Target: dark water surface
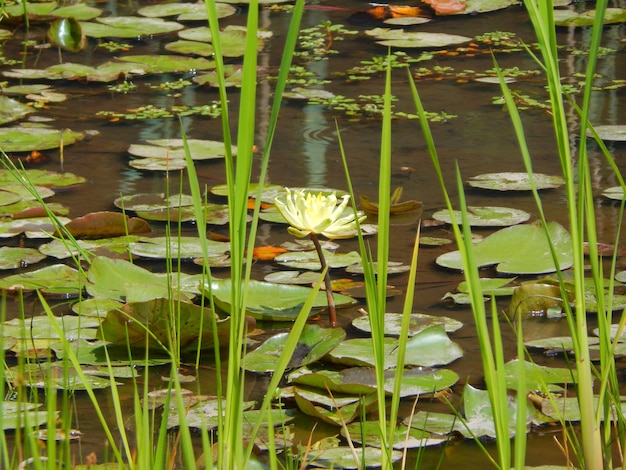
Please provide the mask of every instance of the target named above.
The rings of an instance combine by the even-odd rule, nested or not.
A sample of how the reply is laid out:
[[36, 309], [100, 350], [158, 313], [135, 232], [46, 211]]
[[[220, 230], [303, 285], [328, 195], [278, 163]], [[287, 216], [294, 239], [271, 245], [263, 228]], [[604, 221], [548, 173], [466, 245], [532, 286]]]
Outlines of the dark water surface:
[[[71, 218], [99, 210], [114, 210], [113, 200], [123, 194], [150, 192], [179, 191], [179, 175], [137, 171], [128, 166], [127, 146], [147, 139], [180, 137], [180, 125], [176, 119], [113, 123], [95, 117], [102, 110], [118, 111], [153, 103], [160, 106], [204, 104], [218, 98], [216, 90], [187, 86], [178, 98], [151, 91], [144, 85], [179, 78], [152, 76], [132, 79], [139, 89], [126, 95], [110, 93], [103, 84], [61, 82], [53, 84], [56, 90], [71, 95], [67, 102], [51, 105], [40, 114], [56, 118], [56, 127], [99, 131], [99, 135], [66, 148], [64, 170], [85, 176], [89, 183], [60, 193], [52, 199], [71, 207]], [[377, 197], [380, 121], [373, 119], [355, 121], [317, 105], [289, 102], [283, 105], [269, 167], [268, 183], [294, 186], [346, 188], [337, 138], [336, 125], [344, 144], [356, 193]], [[508, 115], [490, 100], [500, 94], [497, 85], [446, 80], [420, 80], [417, 84], [426, 110], [459, 115], [445, 123], [431, 124], [450, 193], [455, 197], [454, 166], [458, 162], [464, 178], [488, 172], [525, 170]], [[464, 321], [465, 327], [450, 336], [465, 349], [465, 357], [448, 366], [472, 384], [482, 386], [482, 367], [469, 308], [448, 309], [439, 301], [446, 292], [453, 291], [463, 275], [436, 268], [434, 258], [452, 248], [423, 248], [420, 252], [414, 311], [449, 316]], [[393, 122], [393, 186], [403, 186], [405, 199], [423, 200], [425, 218], [443, 207], [443, 199], [417, 122], [398, 119]], [[360, 34], [332, 43], [338, 53], [325, 60], [306, 64], [310, 70], [333, 81], [322, 88], [350, 97], [384, 93], [384, 75], [359, 83], [347, 83], [334, 75], [373, 57], [386, 55], [387, 50]], [[523, 7], [512, 7], [500, 12], [450, 18], [436, 18], [430, 23], [409, 29], [473, 36], [493, 31], [510, 31], [526, 42], [533, 43], [533, 32]], [[548, 112], [532, 108], [522, 113], [535, 171], [551, 174], [561, 174]], [[422, 468], [433, 468], [442, 457], [442, 468], [485, 468], [486, 462], [477, 445], [455, 440], [446, 447], [427, 450]], [[290, 14], [263, 11], [260, 25], [276, 33], [262, 52], [258, 61], [274, 75]], [[605, 27], [605, 44], [619, 51], [600, 60], [599, 71], [607, 78], [625, 79], [624, 26]], [[625, 121], [622, 90], [596, 93], [592, 117], [593, 124], [619, 124]], [[537, 214], [532, 198], [526, 193], [494, 193], [468, 189], [467, 196], [470, 205], [497, 205], [520, 208]], [[330, 21], [361, 32], [379, 24], [352, 21], [350, 11], [311, 8], [305, 12], [303, 28]], [[528, 464], [563, 463], [551, 434], [531, 433]], [[418, 219], [393, 225], [390, 259], [408, 262]], [[490, 53], [473, 56], [445, 57], [417, 64], [413, 67], [453, 66], [456, 71], [468, 69], [483, 71], [494, 67]], [[183, 119], [187, 137], [221, 140], [221, 120], [197, 117]], [[601, 241], [611, 243], [616, 235], [618, 208], [599, 199], [596, 207]], [[263, 145], [272, 96], [272, 86], [264, 79], [259, 84], [258, 128], [257, 143]], [[590, 144], [595, 190], [600, 190], [618, 184], [600, 153]], [[393, 71], [393, 93], [398, 99], [396, 109], [414, 113], [405, 69]], [[566, 224], [565, 191], [553, 190], [542, 193], [548, 218]], [[83, 448], [98, 448], [104, 437], [93, 437], [88, 403], [78, 400], [78, 425], [84, 434]], [[223, 161], [196, 163], [203, 186], [225, 182]], [[279, 243], [289, 238], [283, 225], [260, 224], [259, 244]], [[95, 48], [86, 53], [62, 53], [65, 61], [100, 64], [114, 55]], [[502, 67], [539, 68], [526, 53], [498, 54], [497, 59]], [[511, 88], [542, 100], [547, 97], [541, 77], [512, 84]], [[134, 43], [132, 54], [160, 53], [171, 37], [160, 37]], [[537, 321], [529, 325], [529, 335], [548, 336], [565, 333], [565, 324]], [[580, 47], [589, 41], [590, 30], [562, 30], [558, 32], [560, 43]], [[56, 50], [44, 50], [39, 57], [29, 53], [26, 67], [43, 67], [58, 62]], [[564, 76], [584, 71], [584, 56], [562, 57]], [[342, 2], [320, 1], [311, 4], [361, 10], [369, 6], [368, 2], [347, 0]], [[113, 14], [129, 14], [141, 5], [111, 2], [101, 5]], [[213, 390], [213, 373], [210, 362], [200, 373], [200, 387], [205, 394]], [[248, 383], [251, 397], [263, 395], [265, 378], [251, 376]], [[505, 360], [515, 358], [514, 336], [503, 323], [508, 348]], [[609, 144], [621, 169], [626, 146]], [[349, 329], [349, 320], [359, 314], [354, 310], [340, 311], [340, 323]], [[41, 167], [60, 171], [58, 153], [50, 150], [51, 160]], [[277, 268], [261, 262], [253, 268], [257, 278]], [[390, 277], [390, 283], [406, 291], [407, 275]], [[446, 228], [424, 229], [427, 236], [452, 236]], [[4, 47], [6, 57], [16, 58], [20, 48], [12, 43]], [[231, 115], [235, 120], [238, 92], [230, 89]], [[537, 363], [562, 366], [564, 361], [535, 356]], [[224, 24], [245, 24], [245, 13], [224, 20]], [[389, 300], [389, 311], [401, 311], [402, 298]], [[131, 387], [121, 387], [122, 399], [132, 404]], [[342, 251], [357, 249], [356, 241], [342, 241]], [[304, 435], [313, 424], [304, 418], [301, 428]], [[34, 26], [31, 35], [45, 34], [45, 29]], [[165, 233], [162, 226], [154, 225], [157, 235]], [[572, 129], [576, 131], [577, 121], [572, 110]], [[193, 235], [196, 227], [188, 226], [188, 234]], [[402, 167], [416, 168], [409, 175]], [[108, 392], [102, 392], [103, 400], [110, 400]], [[486, 236], [491, 230], [476, 230]], [[197, 267], [189, 266], [189, 272], [197, 272]], [[406, 51], [417, 56], [419, 51]]]

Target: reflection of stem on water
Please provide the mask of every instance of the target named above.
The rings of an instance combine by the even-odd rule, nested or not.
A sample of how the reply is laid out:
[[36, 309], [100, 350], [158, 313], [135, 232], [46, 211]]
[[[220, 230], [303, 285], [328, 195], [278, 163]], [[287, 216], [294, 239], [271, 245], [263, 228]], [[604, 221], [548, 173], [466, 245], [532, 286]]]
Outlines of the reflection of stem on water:
[[[329, 321], [332, 328], [337, 327], [336, 311], [334, 302], [333, 295], [329, 270], [326, 270], [325, 277], [325, 282], [329, 313]], [[323, 252], [317, 234], [311, 233], [310, 235], [316, 249], [321, 265], [321, 269], [324, 270], [327, 266]]]

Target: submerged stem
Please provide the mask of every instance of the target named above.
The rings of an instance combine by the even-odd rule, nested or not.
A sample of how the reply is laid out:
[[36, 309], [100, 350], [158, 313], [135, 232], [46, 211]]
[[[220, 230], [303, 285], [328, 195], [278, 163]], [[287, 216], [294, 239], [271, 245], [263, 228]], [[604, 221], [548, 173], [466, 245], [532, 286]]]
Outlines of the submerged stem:
[[326, 270], [327, 264], [317, 234], [311, 233], [310, 235], [316, 249], [321, 265], [322, 270], [326, 269], [325, 280], [325, 284], [328, 304], [329, 314], [329, 318], [330, 326], [334, 329], [337, 325], [336, 310], [334, 302], [333, 294], [330, 276], [328, 268]]

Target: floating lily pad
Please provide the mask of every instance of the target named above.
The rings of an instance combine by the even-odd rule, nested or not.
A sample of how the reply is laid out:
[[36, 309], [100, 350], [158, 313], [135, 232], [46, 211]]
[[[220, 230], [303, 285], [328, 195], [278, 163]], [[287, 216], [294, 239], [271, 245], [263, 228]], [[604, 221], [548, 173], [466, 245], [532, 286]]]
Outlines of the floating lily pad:
[[[242, 65], [231, 64], [224, 66], [224, 87], [242, 87], [243, 76]], [[193, 82], [199, 85], [205, 85], [215, 87], [219, 87], [219, 80], [216, 72], [209, 71], [209, 72], [198, 74], [193, 78]]]
[[47, 339], [57, 340], [61, 339], [58, 331], [62, 332], [63, 338], [69, 341], [74, 341], [80, 339], [94, 339], [97, 329], [100, 324], [100, 320], [96, 318], [80, 318], [72, 315], [51, 318], [46, 315], [22, 319], [16, 318], [5, 321], [1, 331], [3, 336], [17, 338], [18, 340]]
[[[144, 302], [127, 303], [120, 308], [116, 308], [109, 311], [98, 332], [98, 338], [108, 341], [116, 345], [154, 349], [158, 350], [171, 348], [172, 328], [176, 327], [177, 333], [176, 337], [177, 345], [185, 351], [214, 348], [214, 321], [217, 329], [216, 333], [220, 345], [227, 345], [230, 332], [230, 318], [222, 320], [210, 318], [214, 315], [210, 309], [185, 302], [175, 302], [176, 317], [172, 317], [172, 301], [168, 299], [154, 299]], [[253, 327], [253, 321], [249, 321], [249, 326]]]
[[[467, 216], [470, 226], [482, 227], [499, 226], [501, 227], [513, 225], [525, 222], [530, 219], [530, 214], [523, 210], [503, 207], [489, 206], [467, 206]], [[452, 223], [452, 218], [448, 210], [442, 210], [434, 213], [431, 218], [450, 224]], [[454, 216], [457, 223], [462, 223], [462, 218], [461, 211], [454, 211]]]
[[[220, 46], [223, 57], [241, 57], [244, 53], [247, 31], [245, 26], [230, 25], [220, 31]], [[208, 42], [212, 42], [212, 33], [208, 27], [199, 27], [197, 28], [191, 28], [184, 30], [179, 33], [179, 37], [187, 42], [191, 42], [204, 43], [206, 48]], [[257, 32], [258, 42], [258, 48], [261, 49], [264, 44], [264, 40], [271, 38], [273, 32], [260, 30]]]
[[358, 469], [366, 467], [369, 468], [379, 468], [382, 457], [382, 452], [386, 452], [393, 463], [399, 461], [402, 457], [403, 453], [397, 450], [383, 450], [373, 447], [368, 447], [360, 448], [355, 451], [352, 447], [346, 446], [339, 446], [331, 448], [310, 450], [307, 454], [308, 464], [311, 467], [342, 469]]
[[[195, 296], [198, 292], [198, 285], [201, 279], [181, 273], [163, 274], [155, 273], [122, 259], [113, 260], [105, 257], [97, 256], [92, 261], [88, 273], [89, 283], [85, 286], [88, 292], [92, 297], [111, 299], [129, 302], [143, 302], [154, 299], [174, 297], [180, 300]], [[184, 281], [191, 278], [191, 284]], [[176, 289], [176, 294], [171, 289]]]
[[281, 284], [310, 285], [314, 284], [319, 278], [320, 274], [315, 272], [307, 271], [303, 272], [295, 271], [275, 271], [263, 277], [266, 282]]
[[[22, 171], [18, 171], [17, 175], [20, 180], [26, 179], [34, 185], [52, 188], [66, 187], [86, 182], [86, 178], [70, 173], [61, 173], [45, 170], [29, 169]], [[14, 174], [5, 169], [0, 169], [0, 186], [5, 187], [17, 183]]]
[[[441, 435], [449, 434], [455, 431], [461, 434], [466, 438], [473, 439], [485, 436], [496, 438], [493, 413], [489, 398], [489, 393], [485, 390], [478, 390], [467, 383], [463, 392], [463, 418], [456, 415], [427, 411], [421, 411], [404, 421], [412, 427]], [[515, 398], [509, 396], [508, 405], [509, 417], [508, 430], [511, 437], [515, 436], [516, 418], [516, 406]], [[529, 414], [528, 423], [532, 422], [532, 406], [528, 405]]]
[[168, 197], [163, 193], [139, 193], [120, 197], [114, 200], [114, 205], [119, 208], [125, 211], [153, 211], [171, 208], [175, 208], [193, 205], [193, 200], [190, 195], [182, 194], [176, 194]]
[[150, 225], [144, 220], [140, 218], [131, 218], [124, 214], [116, 212], [105, 211], [90, 213], [72, 220], [64, 226], [66, 230], [76, 238], [108, 238], [140, 233], [148, 233], [152, 231]]
[[[0, 238], [8, 238], [17, 236], [23, 234], [28, 238], [52, 238], [57, 227], [49, 217], [31, 217], [33, 218], [6, 220], [0, 220]], [[63, 217], [57, 217], [55, 220], [61, 224], [66, 224], [70, 222], [70, 219]]]
[[[406, 346], [406, 365], [421, 366], [431, 366], [447, 364], [463, 356], [463, 351], [458, 345], [449, 339], [442, 325], [432, 325], [417, 333], [408, 340]], [[343, 342], [329, 353], [329, 358], [334, 362], [350, 366], [375, 366], [375, 358], [371, 338], [354, 338]], [[398, 340], [391, 338], [384, 338], [384, 365], [386, 369], [395, 367], [397, 359]]]
[[[402, 425], [398, 425], [394, 430], [393, 436], [390, 436], [392, 448], [398, 450], [409, 449], [442, 444], [449, 439], [445, 437], [432, 435], [431, 433]], [[381, 424], [377, 421], [365, 421], [363, 422], [352, 422], [342, 429], [342, 435], [353, 442], [358, 443], [364, 446], [380, 448], [387, 444], [382, 442], [379, 432]]]
[[[278, 255], [273, 259], [280, 265], [294, 269], [303, 269], [317, 271], [321, 269], [321, 266], [317, 252], [302, 251], [300, 252], [289, 252]], [[343, 268], [361, 262], [361, 257], [359, 253], [354, 251], [347, 253], [335, 253], [324, 251], [324, 257], [329, 268]]]
[[294, 397], [299, 409], [304, 413], [308, 415], [330, 424], [339, 426], [351, 422], [372, 409], [376, 404], [376, 393], [372, 393], [363, 397], [359, 396], [348, 396], [334, 395], [335, 399], [327, 394], [327, 390], [315, 389], [298, 386], [294, 388]]
[[77, 132], [66, 129], [61, 130], [39, 127], [6, 127], [0, 129], [0, 149], [5, 152], [23, 152], [35, 150], [44, 150], [57, 148], [62, 145], [67, 146], [83, 139], [84, 135], [82, 132]]
[[[462, 322], [456, 320], [445, 316], [435, 316], [418, 313], [412, 313], [410, 317], [409, 330], [408, 332], [409, 336], [413, 336], [434, 324], [442, 325], [447, 333], [456, 331], [463, 326]], [[401, 332], [401, 325], [404, 314], [396, 313], [386, 313], [384, 317], [384, 323], [385, 329], [384, 334], [388, 336], [399, 336]], [[366, 315], [352, 319], [352, 326], [363, 332], [371, 333], [371, 327], [369, 317]]]
[[612, 187], [605, 189], [602, 193], [602, 195], [607, 198], [610, 199], [621, 201], [625, 199], [624, 193], [624, 189], [620, 186], [614, 186], [616, 187]]
[[36, 263], [47, 257], [35, 249], [30, 248], [10, 247], [4, 246], [0, 248], [0, 269], [8, 269], [23, 268]]
[[26, 386], [43, 389], [53, 388], [60, 390], [73, 390], [104, 389], [119, 384], [109, 378], [108, 372], [85, 368], [81, 368], [82, 375], [72, 367], [68, 367], [60, 362], [43, 362], [41, 363], [32, 363], [14, 366], [7, 375], [7, 377], [23, 377]]
[[103, 238], [95, 240], [76, 240], [76, 243], [70, 243], [60, 240], [53, 240], [45, 244], [39, 246], [39, 251], [45, 255], [54, 257], [58, 259], [66, 259], [71, 257], [80, 255], [80, 250], [87, 251], [95, 255], [114, 257], [121, 255], [128, 254], [130, 243], [135, 242], [140, 238], [134, 234], [129, 236], [125, 236], [109, 238]]
[[[569, 368], [560, 368], [541, 366], [524, 360], [523, 369], [525, 374], [526, 386], [527, 390], [539, 390], [546, 391], [546, 385], [557, 384], [571, 384], [576, 382], [577, 372]], [[515, 359], [505, 363], [506, 381], [509, 388], [517, 388], [519, 369], [519, 360]], [[534, 342], [524, 343], [528, 346], [536, 347]]]
[[[0, 125], [19, 120], [36, 111], [31, 107], [25, 105], [15, 99], [0, 95]], [[4, 148], [4, 145], [0, 144], [0, 147]]]
[[[290, 382], [305, 385], [333, 393], [357, 394], [361, 395], [376, 392], [376, 373], [374, 367], [353, 367], [336, 370], [323, 369], [317, 368], [313, 370], [303, 367], [289, 375]], [[410, 369], [404, 369], [400, 375], [401, 379], [400, 397], [416, 396], [424, 394], [432, 394], [452, 386], [460, 379], [455, 372], [448, 369], [436, 368], [415, 367]], [[392, 368], [385, 371], [385, 390], [388, 395], [394, 393], [394, 387], [396, 371]]]
[[[387, 274], [398, 274], [410, 271], [410, 266], [400, 262], [392, 261], [387, 262]], [[364, 274], [364, 269], [362, 264], [358, 263], [346, 267], [346, 272], [356, 274]], [[374, 269], [376, 272], [376, 263], [374, 263]]]
[[[163, 237], [143, 238], [136, 242], [130, 244], [130, 249], [131, 253], [137, 256], [160, 259], [175, 258], [184, 259], [203, 257], [203, 250], [201, 240], [197, 237], [180, 237]], [[207, 240], [205, 245], [208, 252], [209, 256], [215, 256], [222, 255], [230, 250], [230, 244], [226, 242], [219, 242], [211, 240]]]
[[[135, 157], [139, 157], [161, 159], [185, 159], [185, 149], [183, 139], [158, 139], [156, 140], [147, 140], [148, 144], [133, 144], [129, 147], [128, 152]], [[188, 139], [187, 143], [192, 159], [197, 160], [219, 159], [225, 157], [225, 150], [223, 142], [217, 141], [194, 139]], [[237, 151], [236, 146], [231, 146], [232, 155], [236, 155]]]
[[[560, 225], [554, 222], [550, 222], [547, 227], [558, 258], [558, 268], [553, 262], [545, 230], [537, 224], [527, 224], [504, 228], [487, 237], [481, 242], [473, 246], [474, 259], [478, 266], [487, 266], [496, 265], [496, 271], [503, 273], [522, 274], [535, 274], [548, 273], [569, 268], [572, 264], [571, 239], [570, 234]], [[440, 266], [460, 270], [464, 268], [459, 250], [438, 256], [436, 263]]]
[[130, 16], [125, 17], [121, 16], [97, 18], [96, 22], [81, 22], [81, 26], [85, 34], [90, 37], [99, 38], [111, 37], [112, 38], [136, 38], [144, 36], [149, 36], [174, 32], [183, 29], [183, 25], [179, 23], [170, 21], [165, 21], [159, 18], [150, 18]]
[[[250, 280], [246, 286], [247, 298], [246, 313], [256, 319], [279, 321], [294, 321], [312, 290], [310, 287], [268, 283], [260, 281]], [[222, 279], [212, 281], [211, 288], [216, 306], [228, 313], [231, 311], [231, 279]], [[318, 313], [320, 309], [327, 307], [327, 298], [325, 292], [319, 291], [316, 297], [310, 315]], [[334, 293], [335, 305], [339, 308], [351, 305], [357, 302], [351, 297]]]
[[[506, 287], [517, 278], [480, 278], [479, 282], [482, 291], [484, 295], [505, 296], [509, 296], [514, 293], [515, 287], [513, 286]], [[469, 293], [469, 288], [468, 284], [466, 281], [462, 281], [457, 287], [458, 292]]]
[[136, 158], [138, 159], [133, 159], [129, 162], [129, 166], [138, 170], [151, 171], [178, 171], [187, 169], [187, 162], [183, 159], [174, 159], [152, 158]]
[[[151, 5], [141, 8], [137, 11], [139, 15], [152, 18], [157, 17], [161, 17], [178, 16], [178, 21], [199, 21], [207, 19], [207, 8], [204, 2], [188, 3], [183, 2], [179, 3], [171, 3]], [[216, 2], [214, 5], [216, 9], [217, 17], [222, 18], [234, 15], [237, 11], [236, 8], [221, 2]]]
[[[4, 401], [0, 402], [0, 412], [2, 415], [2, 427], [3, 431], [19, 429], [28, 425], [29, 429], [46, 424], [49, 418], [47, 409], [39, 410], [44, 405], [40, 404], [28, 403], [21, 400], [15, 401]], [[57, 410], [54, 415], [58, 416], [59, 412]]]
[[[621, 142], [626, 141], [626, 125], [600, 125], [593, 128], [602, 140], [611, 141], [619, 141]], [[592, 135], [590, 130], [587, 135]]]
[[[574, 10], [564, 9], [555, 9], [553, 14], [555, 25], [567, 27], [592, 27], [595, 21], [596, 10], [590, 10], [579, 13]], [[626, 9], [622, 8], [606, 8], [603, 24], [613, 24], [626, 22]]]
[[453, 240], [447, 238], [433, 237], [426, 237], [420, 236], [419, 242], [420, 246], [444, 246], [453, 243]]
[[72, 311], [78, 315], [100, 317], [104, 318], [109, 310], [120, 308], [123, 304], [123, 302], [111, 299], [90, 298], [77, 302], [72, 305]]
[[[316, 361], [326, 354], [344, 339], [346, 334], [342, 328], [322, 328], [317, 325], [305, 325], [295, 350], [288, 365], [289, 368], [301, 367]], [[244, 368], [249, 371], [261, 373], [266, 373], [275, 371], [289, 334], [286, 332], [275, 335], [268, 339], [260, 346], [247, 354], [244, 359]]]
[[203, 57], [211, 57], [214, 53], [214, 47], [210, 44], [194, 41], [178, 40], [166, 44], [165, 49], [178, 54], [193, 55], [197, 55]]
[[75, 269], [63, 264], [57, 264], [29, 272], [17, 274], [5, 277], [0, 279], [0, 289], [13, 292], [20, 291], [28, 291], [39, 290], [43, 293], [48, 295], [77, 296], [83, 288], [85, 284], [84, 276]]
[[322, 99], [327, 99], [335, 97], [335, 94], [329, 91], [321, 89], [314, 88], [294, 87], [290, 91], [283, 93], [283, 99], [299, 100]]
[[[473, 177], [468, 180], [468, 184], [473, 187], [483, 189], [503, 191], [528, 191], [532, 189], [529, 174], [521, 172], [503, 172], [501, 173], [493, 173], [478, 175]], [[563, 178], [557, 176], [553, 176], [537, 173], [533, 173], [533, 179], [537, 189], [545, 189], [558, 188], [564, 184]]]
[[374, 38], [378, 44], [388, 46], [402, 48], [433, 48], [465, 43], [470, 42], [472, 38], [464, 36], [441, 33], [415, 32], [408, 32], [401, 29], [376, 28], [371, 30], [365, 31], [367, 35]]

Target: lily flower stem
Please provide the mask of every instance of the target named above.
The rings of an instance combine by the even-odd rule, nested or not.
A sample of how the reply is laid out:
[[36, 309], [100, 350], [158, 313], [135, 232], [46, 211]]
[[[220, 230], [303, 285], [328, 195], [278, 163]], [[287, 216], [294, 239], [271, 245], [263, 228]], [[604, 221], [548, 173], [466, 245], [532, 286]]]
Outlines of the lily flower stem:
[[[327, 298], [329, 314], [329, 318], [330, 326], [334, 329], [337, 325], [336, 310], [334, 302], [333, 294], [330, 275], [330, 271], [326, 269], [325, 279], [325, 283]], [[317, 252], [321, 265], [321, 269], [324, 270], [327, 266], [327, 264], [317, 234], [311, 232], [310, 237], [313, 242]]]

